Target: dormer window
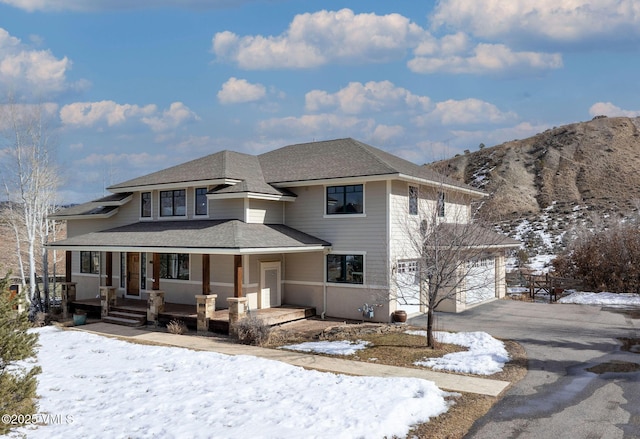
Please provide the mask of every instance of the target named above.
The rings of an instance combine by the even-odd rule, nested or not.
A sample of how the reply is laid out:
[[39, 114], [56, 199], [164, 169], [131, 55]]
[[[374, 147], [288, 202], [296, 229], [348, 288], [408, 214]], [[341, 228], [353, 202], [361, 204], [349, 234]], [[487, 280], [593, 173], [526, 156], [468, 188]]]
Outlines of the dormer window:
[[438, 217], [445, 217], [445, 193], [443, 192], [438, 192], [437, 205], [437, 213]]
[[171, 216], [186, 216], [186, 200], [185, 191], [183, 188], [182, 190], [160, 191], [160, 215], [164, 217]]
[[145, 192], [141, 193], [141, 217], [147, 218], [152, 216], [151, 215], [152, 209], [151, 192]]
[[207, 215], [207, 198], [206, 196], [207, 192], [207, 188], [195, 188], [195, 215]]

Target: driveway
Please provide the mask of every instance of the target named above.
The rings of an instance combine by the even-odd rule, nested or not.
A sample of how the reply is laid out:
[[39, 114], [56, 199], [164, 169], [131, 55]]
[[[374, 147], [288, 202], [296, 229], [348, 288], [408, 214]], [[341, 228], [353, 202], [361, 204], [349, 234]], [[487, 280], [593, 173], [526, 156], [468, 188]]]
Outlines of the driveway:
[[[525, 348], [528, 358], [528, 373], [524, 379], [508, 390], [506, 394], [483, 418], [479, 419], [466, 437], [471, 438], [566, 438], [577, 439], [640, 438], [640, 354], [636, 345], [631, 351], [622, 349], [620, 338], [640, 339], [640, 313], [625, 313], [597, 306], [533, 303], [504, 300], [498, 300], [458, 314], [436, 313], [435, 329], [439, 330], [458, 331], [484, 331], [498, 338], [515, 340]], [[410, 319], [411, 324], [426, 326], [426, 316]]]

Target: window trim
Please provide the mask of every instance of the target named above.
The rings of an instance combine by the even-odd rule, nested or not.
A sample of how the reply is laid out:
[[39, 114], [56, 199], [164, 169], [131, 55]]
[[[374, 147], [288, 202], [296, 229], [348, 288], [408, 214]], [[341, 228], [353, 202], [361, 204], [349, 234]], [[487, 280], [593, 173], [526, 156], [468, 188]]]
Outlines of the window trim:
[[[153, 193], [150, 191], [145, 191], [140, 193], [140, 218], [143, 219], [149, 219], [153, 218]], [[143, 207], [144, 205], [143, 201], [143, 197], [145, 194], [149, 194], [149, 215], [144, 215], [144, 211]]]
[[[79, 251], [80, 265], [80, 273], [85, 274], [100, 275], [101, 252], [97, 251]], [[83, 255], [89, 253], [89, 271], [84, 271], [83, 264]], [[95, 256], [97, 256], [97, 264], [96, 261]]]
[[[186, 253], [160, 253], [159, 256], [160, 266], [159, 273], [159, 278], [161, 279], [175, 281], [187, 281], [191, 280], [191, 267], [190, 254]], [[163, 257], [166, 257], [170, 255], [177, 255], [178, 267], [179, 267], [181, 260], [181, 256], [184, 257], [185, 255], [188, 265], [188, 269], [187, 278], [175, 277], [168, 277], [162, 276], [162, 261]], [[168, 267], [168, 260], [167, 265]], [[179, 269], [178, 274], [179, 276]]]
[[[159, 216], [164, 218], [173, 217], [186, 217], [188, 212], [187, 193], [186, 189], [172, 189], [159, 192]], [[163, 207], [162, 203], [163, 199], [163, 194], [167, 193], [171, 193], [172, 207], [172, 214], [166, 216], [163, 212]], [[182, 192], [184, 199], [184, 215], [176, 214], [176, 205], [175, 201], [177, 192]]]
[[[207, 195], [208, 189], [207, 187], [197, 187], [195, 188], [194, 189], [194, 216], [208, 216], [208, 199], [206, 195]], [[199, 205], [198, 200], [198, 191], [201, 190], [205, 192], [203, 194], [205, 203], [204, 208], [204, 213], [198, 213], [198, 209]]]
[[[353, 218], [366, 217], [365, 196], [365, 183], [356, 183], [352, 184], [332, 185], [324, 185], [324, 203], [323, 210], [324, 218]], [[349, 186], [362, 186], [362, 212], [354, 213], [328, 213], [328, 188], [343, 187], [345, 188]]]
[[408, 185], [408, 211], [409, 215], [419, 215], [419, 186]]
[[[324, 259], [325, 267], [325, 282], [332, 285], [359, 286], [364, 286], [366, 278], [366, 253], [362, 252], [350, 252], [332, 252], [327, 254]], [[346, 265], [346, 258], [350, 256], [354, 257], [358, 257], [362, 258], [362, 265], [361, 280], [360, 282], [342, 281], [335, 281], [329, 279], [329, 257], [336, 256], [345, 258], [344, 262], [340, 262], [343, 267], [342, 263]]]

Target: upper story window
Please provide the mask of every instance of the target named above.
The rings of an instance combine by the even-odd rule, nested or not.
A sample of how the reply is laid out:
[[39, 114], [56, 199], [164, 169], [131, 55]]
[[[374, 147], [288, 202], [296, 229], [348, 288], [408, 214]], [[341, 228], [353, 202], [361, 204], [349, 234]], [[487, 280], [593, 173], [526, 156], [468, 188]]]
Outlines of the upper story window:
[[207, 200], [206, 196], [207, 192], [207, 188], [195, 188], [195, 215], [207, 215]]
[[413, 186], [409, 186], [409, 214], [412, 215], [417, 215], [418, 213], [418, 187]]
[[443, 192], [438, 192], [437, 203], [437, 216], [440, 217], [444, 217], [445, 215], [445, 193]]
[[151, 192], [142, 192], [141, 195], [141, 217], [151, 217], [152, 207]]
[[326, 214], [363, 214], [363, 184], [358, 185], [336, 186], [330, 186], [326, 188]]
[[186, 202], [185, 189], [180, 190], [160, 191], [160, 216], [186, 216]]
[[100, 252], [92, 251], [80, 251], [80, 269], [81, 273], [99, 274], [100, 266]]

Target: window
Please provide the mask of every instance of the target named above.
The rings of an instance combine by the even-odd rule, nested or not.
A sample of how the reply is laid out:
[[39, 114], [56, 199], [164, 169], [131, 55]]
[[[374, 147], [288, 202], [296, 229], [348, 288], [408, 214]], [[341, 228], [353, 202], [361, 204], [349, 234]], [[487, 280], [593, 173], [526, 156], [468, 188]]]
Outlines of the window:
[[207, 200], [206, 196], [207, 192], [207, 188], [195, 188], [195, 215], [207, 215]]
[[363, 269], [364, 255], [347, 255], [329, 254], [327, 257], [327, 282], [342, 283], [363, 284]]
[[160, 198], [161, 216], [186, 216], [186, 204], [185, 189], [180, 190], [164, 191], [160, 192]]
[[147, 258], [147, 254], [144, 252], [141, 253], [140, 266], [140, 288], [143, 290], [147, 289], [146, 288], [147, 266], [146, 265]]
[[81, 273], [99, 274], [100, 266], [100, 252], [90, 251], [80, 251], [80, 269]]
[[159, 254], [160, 264], [160, 278], [169, 279], [174, 279], [189, 280], [189, 254]]
[[443, 192], [438, 192], [437, 205], [437, 213], [438, 217], [444, 217], [445, 215], [445, 193]]
[[141, 217], [151, 217], [151, 213], [152, 209], [151, 204], [151, 192], [145, 192], [141, 193]]
[[126, 253], [124, 252], [120, 252], [120, 288], [125, 288], [125, 283], [126, 263]]
[[326, 187], [326, 214], [363, 214], [363, 184], [358, 185], [338, 186]]
[[413, 186], [409, 186], [409, 214], [412, 215], [417, 215], [418, 213], [418, 187]]

